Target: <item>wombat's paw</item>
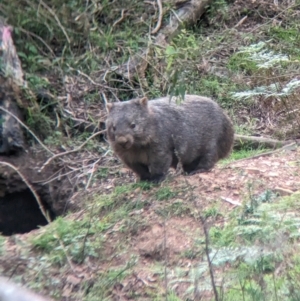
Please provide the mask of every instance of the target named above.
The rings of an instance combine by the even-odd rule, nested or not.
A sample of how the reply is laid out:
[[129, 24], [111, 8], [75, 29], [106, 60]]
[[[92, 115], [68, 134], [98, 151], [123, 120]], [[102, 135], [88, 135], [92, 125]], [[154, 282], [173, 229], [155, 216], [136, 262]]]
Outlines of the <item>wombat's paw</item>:
[[186, 175], [190, 176], [200, 173], [208, 172], [212, 170], [212, 168], [204, 169], [206, 168], [200, 168], [200, 169], [192, 171], [188, 173], [186, 173]]

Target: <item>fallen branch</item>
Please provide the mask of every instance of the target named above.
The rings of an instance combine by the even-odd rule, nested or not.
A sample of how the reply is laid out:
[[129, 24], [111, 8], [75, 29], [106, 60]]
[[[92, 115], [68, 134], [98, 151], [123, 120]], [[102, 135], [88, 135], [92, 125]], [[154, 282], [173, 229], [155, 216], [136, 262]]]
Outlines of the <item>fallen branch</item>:
[[170, 21], [168, 25], [164, 27], [158, 35], [155, 40], [155, 44], [163, 46], [167, 45], [170, 41], [177, 33], [179, 29], [185, 25], [191, 25], [197, 22], [203, 14], [207, 8], [213, 1], [211, 0], [190, 0], [181, 5], [181, 8], [176, 11], [173, 11], [173, 15], [170, 17]]
[[[189, 25], [195, 23], [202, 15], [205, 11], [208, 5], [214, 1], [212, 0], [191, 0], [184, 3], [182, 7], [176, 11], [173, 11], [173, 15], [170, 17], [170, 21], [168, 25], [161, 29], [159, 34], [155, 37], [154, 44], [163, 47], [165, 47], [177, 33], [180, 28], [185, 25]], [[148, 62], [147, 57], [150, 49], [144, 49], [129, 58], [127, 62], [121, 65], [111, 67], [109, 71], [114, 72], [130, 81], [134, 79], [136, 75], [142, 78], [148, 66]], [[161, 25], [162, 20], [160, 19], [163, 17], [162, 6], [160, 8], [161, 0], [157, 0], [158, 5], [159, 9], [159, 17], [158, 22], [155, 28], [153, 29], [152, 34], [157, 33]]]
[[266, 147], [276, 149], [276, 148], [288, 145], [292, 143], [300, 143], [300, 141], [298, 140], [289, 140], [283, 141], [269, 138], [252, 136], [248, 136], [235, 134], [234, 139], [235, 144], [235, 148], [239, 148], [243, 146], [246, 142], [250, 142], [252, 146], [259, 147], [257, 146], [262, 146], [262, 145]]

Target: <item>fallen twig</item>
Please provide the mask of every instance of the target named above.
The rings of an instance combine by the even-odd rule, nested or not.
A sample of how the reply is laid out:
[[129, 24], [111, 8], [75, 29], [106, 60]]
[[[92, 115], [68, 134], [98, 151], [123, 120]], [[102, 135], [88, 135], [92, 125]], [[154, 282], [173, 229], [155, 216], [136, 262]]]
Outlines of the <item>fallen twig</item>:
[[73, 153], [78, 151], [92, 139], [97, 136], [106, 132], [106, 130], [102, 130], [102, 131], [97, 132], [91, 136], [83, 143], [78, 147], [72, 150], [63, 152], [58, 154], [54, 155], [48, 159], [38, 171], [39, 173], [52, 161], [57, 158], [68, 154]]
[[39, 36], [32, 32], [26, 30], [20, 27], [18, 27], [18, 31], [19, 30], [24, 33], [29, 35], [37, 39], [44, 44], [44, 45], [49, 51], [53, 57], [56, 57], [54, 52], [50, 46]]
[[89, 178], [85, 187], [85, 190], [87, 190], [89, 186], [95, 170], [95, 165], [103, 158], [99, 158], [97, 161], [92, 164], [92, 167], [91, 172]]
[[237, 206], [241, 206], [243, 205], [239, 202], [233, 200], [229, 198], [223, 197], [221, 197], [221, 199], [233, 205]]
[[213, 289], [215, 300], [215, 301], [219, 301], [219, 297], [217, 289], [216, 284], [214, 277], [214, 273], [212, 263], [209, 252], [210, 248], [209, 247], [209, 236], [207, 227], [205, 219], [200, 214], [200, 218], [202, 225], [203, 229], [205, 238], [205, 253], [207, 258], [210, 276], [211, 280], [211, 284]]
[[156, 26], [151, 32], [151, 34], [154, 34], [158, 32], [161, 27], [162, 20], [163, 16], [163, 11], [162, 4], [161, 0], [157, 0], [158, 7], [159, 13], [158, 20]]
[[243, 17], [234, 27], [235, 28], [239, 27], [240, 25], [244, 23], [244, 21], [249, 17], [247, 16]]
[[121, 13], [121, 17], [114, 22], [111, 28], [110, 32], [112, 32], [113, 28], [124, 19], [124, 13], [125, 9], [122, 9]]
[[48, 10], [50, 13], [55, 19], [58, 25], [61, 29], [65, 36], [68, 42], [69, 45], [71, 42], [69, 37], [65, 29], [62, 25], [58, 17], [54, 11], [45, 3], [41, 0], [40, 1], [40, 2], [44, 8]]

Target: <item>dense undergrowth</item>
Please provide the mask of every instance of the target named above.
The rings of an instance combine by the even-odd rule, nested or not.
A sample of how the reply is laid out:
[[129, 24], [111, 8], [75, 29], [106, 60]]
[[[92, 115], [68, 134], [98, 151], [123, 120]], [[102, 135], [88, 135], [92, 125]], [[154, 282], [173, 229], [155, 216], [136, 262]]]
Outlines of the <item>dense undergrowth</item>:
[[[42, 138], [48, 147], [55, 149], [61, 145], [72, 148], [90, 136], [90, 132], [74, 126], [75, 122], [70, 116], [74, 116], [83, 108], [95, 107], [97, 112], [102, 109], [105, 101], [125, 100], [146, 94], [149, 98], [170, 94], [200, 94], [214, 98], [231, 115], [237, 133], [268, 135], [281, 138], [299, 138], [300, 36], [300, 2], [284, 2], [279, 6], [261, 1], [230, 1], [218, 0], [194, 26], [181, 29], [165, 48], [156, 46], [150, 33], [157, 21], [158, 12], [156, 3], [133, 0], [117, 1], [67, 1], [3, 0], [0, 5], [0, 13], [14, 28], [14, 39], [31, 93], [25, 94], [33, 101], [26, 111], [26, 121], [29, 127]], [[43, 292], [58, 300], [113, 300], [119, 296], [121, 300], [244, 300], [300, 300], [299, 215], [299, 193], [283, 198], [265, 188], [264, 193], [254, 194], [250, 183], [242, 205], [228, 212], [216, 202], [198, 209], [194, 202], [193, 187], [187, 184], [173, 185], [171, 180], [159, 186], [144, 183], [115, 185], [110, 179], [121, 175], [105, 166], [92, 174], [91, 185], [105, 184], [101, 192], [91, 193], [82, 200], [82, 210], [57, 219], [50, 225], [25, 238], [13, 237], [8, 241], [0, 236], [1, 272], [37, 291]], [[164, 246], [140, 254], [134, 246], [154, 223], [163, 224], [188, 220], [191, 227], [186, 229], [188, 246], [167, 259]], [[143, 77], [138, 75], [131, 81], [121, 76], [116, 67], [127, 62], [129, 58], [143, 49], [148, 49], [148, 66]], [[231, 160], [240, 159], [260, 152], [246, 147], [232, 155]], [[82, 151], [97, 152], [110, 156], [105, 148], [99, 150], [99, 143], [90, 141]], [[172, 1], [164, 4], [163, 27], [168, 21], [168, 16], [174, 12], [176, 5]], [[208, 262], [215, 275], [214, 285], [218, 293], [218, 298], [212, 292], [212, 285]], [[75, 108], [73, 114], [66, 114], [70, 94]], [[97, 115], [86, 114], [89, 121], [98, 129]], [[17, 264], [10, 257], [10, 248], [16, 249]], [[44, 98], [37, 96], [45, 92], [52, 94]], [[174, 239], [165, 234], [164, 242]], [[203, 229], [207, 229], [208, 234], [206, 238]]]
[[[215, 98], [223, 107], [228, 109], [238, 125], [246, 123], [249, 131], [255, 133], [262, 124], [268, 134], [274, 134], [283, 138], [297, 135], [290, 124], [299, 126], [299, 118], [294, 111], [297, 106], [297, 91], [299, 91], [299, 44], [298, 3], [289, 6], [277, 7], [265, 3], [247, 4], [237, 1], [233, 4], [228, 4], [223, 0], [216, 1], [201, 20], [194, 27], [183, 29], [171, 40], [169, 45], [164, 48], [155, 45], [150, 32], [156, 23], [158, 12], [154, 4], [130, 0], [121, 2], [115, 1], [86, 2], [83, 6], [82, 1], [67, 1], [62, 4], [58, 1], [43, 2], [23, 0], [14, 5], [9, 1], [2, 2], [0, 12], [15, 29], [15, 41], [30, 88], [36, 93], [46, 89], [54, 94], [53, 104], [42, 103], [38, 109], [43, 112], [29, 112], [30, 125], [47, 123], [46, 130], [54, 126], [49, 117], [54, 109], [63, 120], [61, 127], [68, 122], [63, 113], [62, 104], [56, 101], [58, 96], [65, 96], [66, 81], [68, 76], [75, 82], [74, 93], [84, 105], [101, 104], [105, 101], [125, 100], [146, 94], [150, 98], [168, 94], [195, 93]], [[126, 63], [129, 57], [144, 49], [148, 50], [147, 60], [148, 66], [144, 74], [139, 73], [134, 79], [129, 80], [121, 76], [116, 67]], [[173, 13], [176, 6], [172, 1], [163, 5], [164, 12], [163, 27], [168, 21], [168, 15]], [[235, 27], [241, 18], [248, 18], [239, 27]], [[231, 93], [247, 91], [244, 97]], [[87, 93], [79, 93], [83, 88]], [[268, 115], [269, 122], [264, 115]]]

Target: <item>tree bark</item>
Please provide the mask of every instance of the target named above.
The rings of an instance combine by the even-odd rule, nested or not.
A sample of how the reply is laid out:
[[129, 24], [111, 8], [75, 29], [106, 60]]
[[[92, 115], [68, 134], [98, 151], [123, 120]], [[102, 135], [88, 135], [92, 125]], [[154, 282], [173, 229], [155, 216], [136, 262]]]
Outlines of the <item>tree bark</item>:
[[[204, 13], [207, 6], [212, 3], [213, 0], [189, 0], [184, 2], [180, 1], [175, 1], [175, 5], [182, 6], [175, 11], [171, 11], [172, 15], [170, 16], [170, 20], [168, 25], [159, 30], [158, 34], [154, 40], [154, 44], [162, 47], [166, 47], [170, 42], [177, 34], [179, 29], [185, 25], [190, 25], [195, 23], [202, 15]], [[113, 66], [110, 71], [115, 71], [117, 74], [130, 81], [137, 75], [143, 80], [145, 77], [145, 72], [148, 66], [148, 60], [147, 58], [150, 52], [149, 48], [141, 50], [139, 53], [134, 54], [126, 63], [118, 66]]]

